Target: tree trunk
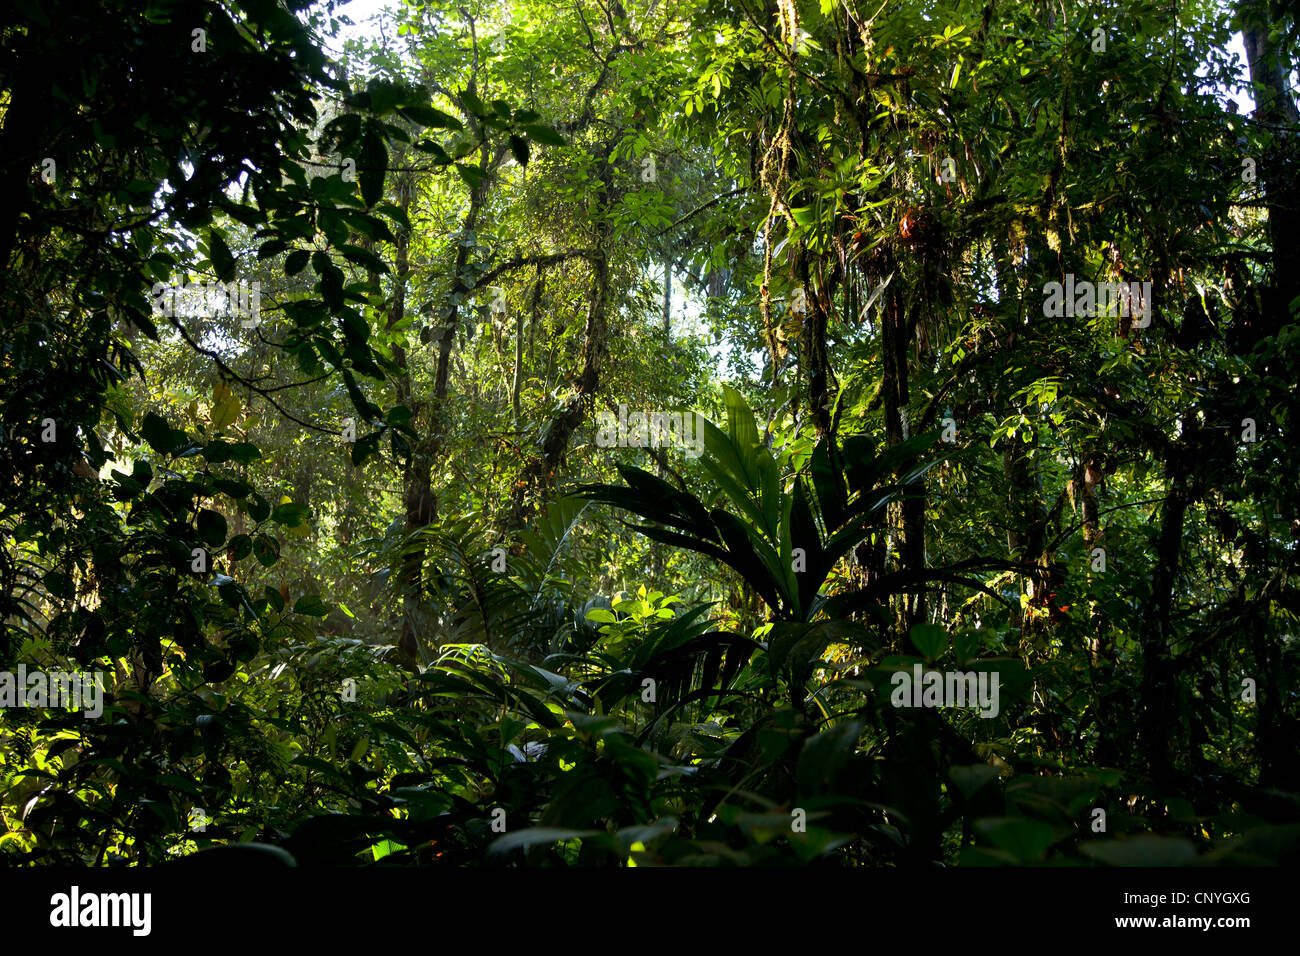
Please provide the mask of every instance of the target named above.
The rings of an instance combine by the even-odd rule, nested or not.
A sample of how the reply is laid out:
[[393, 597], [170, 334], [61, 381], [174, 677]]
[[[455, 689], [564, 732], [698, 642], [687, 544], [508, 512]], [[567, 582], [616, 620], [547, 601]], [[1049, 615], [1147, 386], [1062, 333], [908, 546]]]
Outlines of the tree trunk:
[[604, 360], [608, 347], [608, 302], [610, 281], [607, 251], [610, 227], [605, 217], [612, 197], [610, 154], [614, 144], [607, 144], [600, 158], [599, 174], [601, 185], [594, 217], [597, 232], [592, 259], [593, 276], [590, 290], [584, 339], [582, 367], [574, 382], [574, 394], [562, 412], [553, 418], [542, 439], [540, 453], [533, 456], [525, 465], [513, 490], [508, 523], [512, 528], [523, 527], [528, 517], [526, 499], [529, 493], [550, 485], [556, 467], [560, 464], [572, 437], [585, 419], [587, 409], [597, 394]]
[[1153, 576], [1149, 623], [1141, 639], [1143, 661], [1139, 697], [1139, 743], [1143, 758], [1154, 780], [1162, 783], [1172, 776], [1171, 739], [1178, 719], [1176, 691], [1170, 647], [1174, 590], [1178, 578], [1185, 515], [1191, 500], [1187, 480], [1195, 447], [1193, 436], [1196, 421], [1189, 413], [1182, 417], [1182, 440], [1172, 444], [1164, 456], [1167, 491], [1157, 543]]
[[[882, 395], [885, 417], [886, 446], [891, 449], [909, 438], [909, 426], [906, 419], [909, 397], [908, 343], [910, 326], [907, 315], [902, 282], [891, 282], [885, 293], [886, 300], [882, 316], [882, 352], [883, 364]], [[925, 508], [924, 489], [918, 485], [911, 486], [906, 497], [896, 506], [891, 506], [899, 536], [900, 567], [919, 577], [925, 562], [924, 514]], [[903, 595], [897, 624], [903, 632], [926, 619], [925, 591], [917, 591], [914, 596]]]
[[669, 340], [671, 332], [671, 290], [672, 286], [671, 267], [671, 261], [670, 257], [665, 256], [664, 265], [664, 272], [662, 318], [665, 341]]
[[812, 271], [806, 254], [801, 247], [797, 269], [798, 277], [806, 293], [807, 308], [801, 326], [800, 362], [808, 384], [807, 404], [812, 422], [819, 438], [830, 434], [832, 425], [831, 416], [831, 393], [833, 374], [831, 369], [826, 340], [838, 272], [837, 266], [823, 279], [822, 286], [814, 290]]
[[[1273, 144], [1259, 160], [1260, 178], [1267, 210], [1274, 265], [1273, 289], [1265, 294], [1260, 336], [1273, 335], [1290, 320], [1289, 305], [1300, 293], [1300, 186], [1294, 174], [1295, 147], [1287, 138], [1272, 131]], [[1277, 47], [1270, 39], [1270, 29], [1281, 25], [1281, 4], [1270, 4], [1264, 0], [1241, 0], [1238, 9], [1256, 105], [1255, 120], [1271, 126], [1295, 125], [1300, 119], [1287, 89], [1287, 72], [1289, 68]]]
[[[9, 275], [10, 258], [19, 239], [20, 216], [29, 204], [31, 184], [41, 157], [40, 150], [49, 116], [49, 78], [60, 74], [58, 69], [39, 61], [30, 63], [12, 73], [19, 79], [11, 93], [0, 134], [0, 219], [0, 266]], [[40, 229], [34, 222], [30, 227], [39, 233]]]
[[[419, 658], [419, 635], [428, 631], [429, 616], [423, 600], [423, 573], [424, 549], [412, 544], [404, 552], [399, 561], [397, 588], [402, 604], [402, 622], [398, 645], [402, 666], [414, 672]], [[432, 459], [428, 452], [429, 438], [427, 433], [412, 443], [410, 456], [404, 464], [402, 474], [403, 502], [403, 536], [408, 537], [429, 524], [433, 520], [434, 502], [430, 477]], [[399, 228], [395, 235], [393, 290], [387, 309], [387, 325], [390, 330], [404, 320], [409, 269], [409, 231]], [[394, 361], [401, 372], [394, 378], [397, 403], [412, 409], [412, 423], [417, 425], [424, 404], [415, 401], [406, 350], [396, 342], [393, 347]], [[396, 183], [398, 203], [405, 213], [409, 211], [413, 182], [410, 174], [406, 174]]]

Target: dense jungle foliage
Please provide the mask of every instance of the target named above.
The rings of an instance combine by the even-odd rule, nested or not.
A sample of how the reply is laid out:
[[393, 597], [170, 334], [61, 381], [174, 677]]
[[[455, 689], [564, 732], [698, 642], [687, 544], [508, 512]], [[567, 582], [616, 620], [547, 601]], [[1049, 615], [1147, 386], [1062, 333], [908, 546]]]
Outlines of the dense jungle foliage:
[[[288, 0], [10, 0], [0, 28], [0, 862], [115, 866], [237, 855], [299, 865], [450, 866], [1278, 864], [1300, 856], [1300, 404], [1300, 187], [1295, 80], [1300, 20], [1279, 0], [411, 0], [370, 21], [354, 5]], [[72, 675], [99, 675], [102, 699], [69, 706]]]

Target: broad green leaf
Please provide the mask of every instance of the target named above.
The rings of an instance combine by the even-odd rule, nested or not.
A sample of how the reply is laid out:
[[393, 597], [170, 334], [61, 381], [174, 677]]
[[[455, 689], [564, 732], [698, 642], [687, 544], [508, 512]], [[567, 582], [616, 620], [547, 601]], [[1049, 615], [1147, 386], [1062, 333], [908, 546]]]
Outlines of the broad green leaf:
[[949, 637], [945, 629], [941, 626], [933, 624], [919, 624], [912, 627], [909, 633], [910, 640], [928, 660], [937, 660], [947, 651]]

